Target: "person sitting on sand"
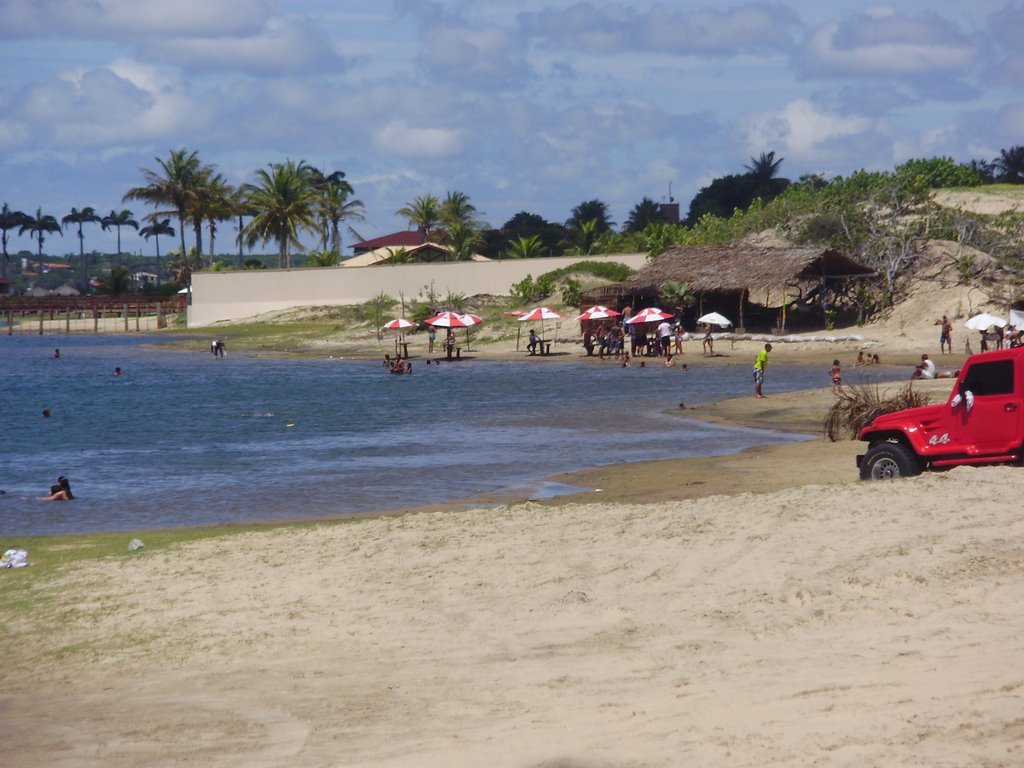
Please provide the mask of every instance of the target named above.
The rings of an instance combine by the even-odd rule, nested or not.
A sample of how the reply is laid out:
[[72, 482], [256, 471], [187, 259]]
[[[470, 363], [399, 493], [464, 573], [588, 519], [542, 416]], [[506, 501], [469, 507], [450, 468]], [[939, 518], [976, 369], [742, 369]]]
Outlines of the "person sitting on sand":
[[57, 483], [50, 488], [50, 495], [42, 498], [45, 500], [72, 500], [74, 497], [71, 491], [68, 479], [64, 475], [57, 478]]
[[673, 354], [671, 352], [666, 355], [666, 358], [664, 364], [665, 367], [675, 367], [675, 363]]
[[863, 351], [859, 351], [857, 358], [855, 362], [855, 368], [859, 369], [865, 366], [867, 363], [865, 359]]
[[922, 354], [920, 363], [915, 368], [911, 376], [911, 380], [928, 379], [934, 379], [938, 376], [934, 362], [930, 360], [927, 354]]

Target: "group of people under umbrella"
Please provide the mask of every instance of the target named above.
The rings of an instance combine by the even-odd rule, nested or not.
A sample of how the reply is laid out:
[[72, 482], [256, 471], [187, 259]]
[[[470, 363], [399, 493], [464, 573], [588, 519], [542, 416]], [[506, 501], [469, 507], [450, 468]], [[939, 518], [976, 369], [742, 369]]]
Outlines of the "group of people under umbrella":
[[[631, 351], [636, 355], [639, 348], [663, 355], [669, 355], [672, 338], [680, 333], [681, 325], [671, 323], [675, 315], [655, 307], [645, 308], [632, 315], [627, 309], [625, 314], [601, 305], [594, 305], [573, 319], [582, 323], [583, 331], [583, 344], [589, 356], [597, 349], [602, 358], [606, 352], [617, 357], [624, 349], [624, 340], [627, 329], [631, 340]], [[476, 314], [444, 311], [424, 320], [428, 330], [428, 354], [434, 354], [437, 328], [447, 329], [443, 344], [446, 357], [450, 360], [458, 350], [455, 334], [457, 328], [467, 328], [467, 345], [469, 329], [483, 322]], [[534, 330], [530, 331], [527, 350], [530, 354], [548, 354], [551, 342], [544, 337], [544, 322], [564, 319], [563, 315], [550, 307], [540, 306], [530, 310], [507, 313], [516, 317], [519, 322], [541, 322], [540, 335]], [[713, 326], [728, 327], [733, 324], [722, 315], [712, 312], [697, 319], [697, 323], [706, 326], [705, 349]], [[402, 332], [418, 325], [406, 318], [397, 318], [385, 324], [382, 328]], [[653, 330], [656, 347], [649, 344], [649, 330]]]

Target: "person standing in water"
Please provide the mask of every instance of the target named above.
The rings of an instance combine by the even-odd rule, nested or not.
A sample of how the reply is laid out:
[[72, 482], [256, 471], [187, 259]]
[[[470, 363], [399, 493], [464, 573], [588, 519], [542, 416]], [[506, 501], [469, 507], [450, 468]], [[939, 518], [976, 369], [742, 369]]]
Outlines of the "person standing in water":
[[764, 377], [768, 362], [768, 355], [772, 349], [771, 343], [766, 343], [761, 351], [760, 350], [755, 359], [753, 371], [753, 377], [755, 388], [755, 398], [763, 398], [762, 389]]

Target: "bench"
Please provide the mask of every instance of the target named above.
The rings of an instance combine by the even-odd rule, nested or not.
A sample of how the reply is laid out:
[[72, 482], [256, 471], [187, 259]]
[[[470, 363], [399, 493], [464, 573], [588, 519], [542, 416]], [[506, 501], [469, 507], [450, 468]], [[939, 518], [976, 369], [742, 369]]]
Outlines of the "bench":
[[551, 341], [547, 340], [539, 339], [537, 344], [532, 350], [528, 350], [530, 355], [534, 355], [538, 354], [538, 349], [540, 350], [539, 354], [545, 356], [550, 354]]
[[446, 355], [448, 360], [457, 359], [461, 359], [461, 347], [455, 346], [457, 347], [446, 347]]

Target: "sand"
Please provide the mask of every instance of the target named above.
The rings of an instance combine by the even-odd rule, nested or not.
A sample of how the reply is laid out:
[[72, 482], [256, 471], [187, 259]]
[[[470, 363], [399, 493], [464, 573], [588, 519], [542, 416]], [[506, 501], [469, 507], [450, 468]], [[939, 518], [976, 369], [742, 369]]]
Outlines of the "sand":
[[[4, 660], [0, 668], [0, 765], [72, 768], [184, 766], [569, 767], [752, 766], [1014, 766], [1024, 764], [1024, 527], [1018, 501], [1024, 482], [1019, 467], [962, 468], [884, 484], [856, 481], [854, 442], [830, 443], [815, 435], [803, 443], [762, 447], [736, 456], [610, 467], [560, 478], [586, 489], [576, 496], [534, 503], [436, 510], [328, 524], [248, 531], [56, 569], [4, 626]], [[769, 375], [764, 402], [748, 397], [693, 409], [685, 416], [815, 432], [832, 396], [826, 390], [775, 396]], [[909, 362], [938, 338], [929, 321], [935, 302], [896, 328], [870, 328], [871, 344]], [[837, 352], [849, 356], [858, 346], [810, 342], [777, 348], [772, 365], [798, 361], [826, 365]], [[751, 360], [755, 342], [740, 342], [735, 354]], [[949, 382], [932, 382], [936, 398], [948, 392]], [[24, 572], [0, 572], [0, 579], [24, 578]]]

